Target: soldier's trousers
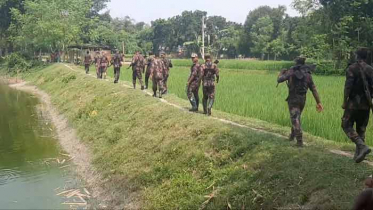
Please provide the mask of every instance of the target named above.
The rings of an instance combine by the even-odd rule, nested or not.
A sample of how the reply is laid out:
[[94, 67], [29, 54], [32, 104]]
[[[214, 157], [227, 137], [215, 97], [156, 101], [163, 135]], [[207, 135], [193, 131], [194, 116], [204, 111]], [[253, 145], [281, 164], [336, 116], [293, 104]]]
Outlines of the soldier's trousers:
[[150, 72], [151, 71], [147, 72], [149, 71], [146, 71], [145, 76], [145, 86], [148, 87], [149, 87], [148, 84], [149, 84]]
[[142, 76], [142, 72], [141, 69], [137, 69], [133, 70], [133, 84], [135, 87], [136, 83], [136, 79], [138, 79], [141, 86], [143, 86]]
[[167, 84], [169, 76], [169, 75], [167, 72], [164, 76], [163, 81], [164, 91], [167, 91], [168, 89], [168, 85]]
[[[369, 122], [369, 120], [370, 110], [348, 110], [348, 109], [344, 111], [344, 114], [342, 120], [342, 128], [348, 137], [350, 139], [354, 142], [356, 142], [359, 138], [365, 141], [365, 138], [366, 128]], [[354, 128], [355, 123], [356, 125], [356, 131]]]
[[152, 80], [153, 86], [153, 92], [156, 93], [158, 89], [161, 93], [162, 92], [164, 91], [164, 88], [163, 79], [157, 79], [153, 78]]
[[302, 140], [303, 136], [303, 134], [301, 126], [301, 117], [305, 104], [288, 104], [288, 108], [289, 108], [291, 122], [292, 126], [291, 133], [291, 137], [293, 137], [300, 141]]
[[87, 75], [89, 72], [90, 64], [85, 64], [85, 69]]
[[114, 67], [114, 79], [115, 77], [114, 83], [118, 83], [120, 76], [120, 67]]
[[101, 78], [100, 77], [101, 67], [96, 65], [96, 69], [97, 79]]
[[199, 103], [199, 87], [197, 86], [198, 87], [191, 85], [187, 90], [187, 96], [189, 100], [192, 100], [194, 96], [194, 98], [198, 109]]

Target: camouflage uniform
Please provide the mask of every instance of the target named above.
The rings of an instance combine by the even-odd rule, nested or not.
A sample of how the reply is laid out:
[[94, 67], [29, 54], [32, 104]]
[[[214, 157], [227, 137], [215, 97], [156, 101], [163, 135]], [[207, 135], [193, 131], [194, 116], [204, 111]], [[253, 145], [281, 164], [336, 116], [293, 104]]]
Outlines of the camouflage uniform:
[[211, 110], [213, 106], [215, 98], [215, 76], [217, 84], [219, 81], [219, 70], [217, 65], [211, 62], [209, 62], [202, 65], [201, 70], [203, 89], [203, 103], [204, 113], [210, 115], [211, 115]]
[[85, 69], [87, 75], [89, 72], [89, 68], [91, 64], [91, 55], [89, 54], [87, 54], [84, 59]]
[[141, 87], [141, 89], [144, 89], [142, 78], [142, 72], [145, 66], [145, 61], [144, 57], [140, 54], [135, 54], [132, 60], [131, 67], [132, 65], [133, 75], [133, 85], [135, 89], [136, 87], [136, 80], [138, 77]]
[[164, 63], [164, 67], [165, 67], [163, 79], [164, 87], [164, 92], [165, 94], [168, 90], [168, 88], [167, 84], [169, 76], [170, 71], [170, 68], [174, 67], [173, 66], [171, 60], [166, 58], [162, 58], [162, 62]]
[[[364, 85], [360, 70], [360, 69], [365, 73], [366, 79], [368, 83], [370, 93], [373, 94], [373, 68], [367, 64], [363, 61], [359, 61], [349, 66], [346, 73], [346, 79], [344, 91], [344, 107], [345, 111], [342, 120], [342, 128], [348, 137], [357, 145], [357, 149], [354, 158], [356, 161], [358, 154], [359, 150], [358, 148], [359, 144], [363, 144], [365, 141], [365, 136], [366, 128], [369, 122], [370, 108], [368, 100], [372, 100], [371, 98], [367, 99], [364, 89]], [[356, 130], [353, 128], [356, 122]]]
[[145, 74], [145, 89], [148, 89], [149, 78], [150, 78], [152, 66], [154, 62], [155, 58], [154, 56], [149, 56], [149, 58], [147, 60], [147, 66]]
[[293, 67], [288, 71], [285, 72], [279, 76], [278, 81], [280, 83], [287, 81], [288, 82], [289, 94], [288, 98], [286, 100], [288, 104], [292, 126], [290, 138], [292, 140], [296, 137], [299, 146], [303, 146], [303, 137], [301, 125], [301, 116], [306, 103], [306, 97], [308, 89], [311, 90], [318, 105], [321, 101], [315, 85], [312, 78], [311, 73], [309, 66], [305, 65], [298, 65]]
[[163, 61], [159, 59], [153, 59], [153, 62], [150, 69], [151, 74], [150, 77], [152, 78], [154, 97], [156, 97], [157, 90], [159, 90], [159, 97], [162, 98], [163, 88], [164, 88], [163, 79], [165, 67]]
[[188, 80], [189, 86], [187, 86], [187, 96], [191, 103], [193, 111], [198, 111], [199, 103], [199, 91], [201, 80], [201, 65], [197, 63], [196, 63], [191, 66], [191, 72]]
[[107, 56], [103, 55], [101, 58], [100, 63], [100, 79], [104, 78], [105, 79], [106, 79], [107, 69], [109, 65], [109, 60]]
[[116, 53], [113, 58], [112, 57], [111, 63], [114, 67], [114, 76], [115, 78], [114, 83], [118, 83], [120, 76], [120, 68], [121, 70], [123, 60], [123, 56], [118, 53]]
[[100, 77], [101, 61], [101, 56], [98, 54], [97, 54], [94, 59], [96, 67], [96, 69], [97, 79], [101, 78]]

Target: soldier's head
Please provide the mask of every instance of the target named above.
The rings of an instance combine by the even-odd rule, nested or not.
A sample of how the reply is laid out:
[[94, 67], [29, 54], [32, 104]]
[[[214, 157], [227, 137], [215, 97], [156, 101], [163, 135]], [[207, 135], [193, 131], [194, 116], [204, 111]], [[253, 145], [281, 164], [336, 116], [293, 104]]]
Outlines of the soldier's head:
[[199, 58], [198, 59], [198, 55], [196, 53], [192, 53], [191, 58], [193, 62], [193, 63], [197, 63]]
[[149, 57], [154, 56], [154, 53], [152, 52], [147, 53], [149, 54]]
[[166, 55], [165, 51], [162, 51], [159, 53], [161, 58], [165, 58], [166, 56]]
[[86, 51], [87, 55], [91, 52], [87, 51], [87, 53]]
[[301, 55], [301, 56], [296, 57], [295, 59], [295, 63], [298, 65], [304, 65], [306, 61], [306, 57]]
[[119, 54], [119, 50], [115, 50], [115, 53], [118, 54]]
[[360, 48], [356, 51], [356, 56], [358, 60], [367, 60], [368, 56], [368, 48], [362, 47]]
[[211, 55], [207, 54], [204, 56], [204, 58], [206, 63], [207, 63], [211, 62], [212, 58]]

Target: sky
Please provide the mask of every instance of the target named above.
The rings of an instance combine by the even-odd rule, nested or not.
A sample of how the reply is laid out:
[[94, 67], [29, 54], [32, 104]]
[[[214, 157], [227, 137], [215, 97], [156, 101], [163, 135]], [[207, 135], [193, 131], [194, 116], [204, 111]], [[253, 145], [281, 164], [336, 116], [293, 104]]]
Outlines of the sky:
[[249, 11], [253, 10], [259, 6], [266, 5], [273, 7], [277, 7], [279, 5], [283, 5], [287, 7], [287, 13], [291, 16], [295, 16], [299, 14], [290, 7], [292, 0], [157, 0], [111, 0], [111, 3], [108, 4], [108, 8], [112, 17], [122, 17], [129, 16], [139, 22], [144, 22], [148, 23], [159, 18], [167, 18], [181, 14], [185, 10], [191, 11], [198, 10], [207, 11], [209, 16], [217, 15], [225, 17], [228, 21], [232, 21], [240, 23], [244, 23]]

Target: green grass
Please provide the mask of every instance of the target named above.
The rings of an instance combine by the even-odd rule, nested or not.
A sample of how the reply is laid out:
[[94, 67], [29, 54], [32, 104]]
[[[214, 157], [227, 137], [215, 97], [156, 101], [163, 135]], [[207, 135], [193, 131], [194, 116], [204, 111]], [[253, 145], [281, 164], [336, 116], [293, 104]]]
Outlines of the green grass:
[[[225, 112], [245, 117], [255, 118], [283, 126], [290, 127], [290, 122], [287, 104], [285, 100], [288, 93], [286, 84], [282, 84], [276, 89], [277, 74], [266, 71], [256, 71], [234, 70], [221, 68], [221, 82], [217, 85], [215, 109]], [[346, 137], [341, 127], [341, 118], [344, 112], [341, 108], [343, 97], [344, 77], [338, 76], [320, 76], [314, 75], [313, 77], [321, 97], [322, 102], [325, 108], [324, 112], [320, 114], [316, 112], [316, 104], [311, 93], [308, 94], [307, 105], [302, 116], [303, 124], [302, 126], [305, 131], [313, 135], [338, 142], [351, 142]], [[187, 100], [185, 89], [185, 85], [189, 74], [189, 69], [185, 67], [176, 67], [171, 70], [171, 75], [169, 79], [169, 85], [170, 93]], [[121, 79], [131, 81], [131, 70], [123, 70]], [[367, 142], [373, 146], [373, 130], [368, 128], [367, 131]], [[200, 89], [200, 97], [202, 97], [202, 92]], [[111, 68], [108, 74], [112, 74]]]
[[[234, 209], [263, 209], [288, 208], [299, 205], [306, 208], [317, 209], [350, 209], [354, 198], [362, 188], [362, 182], [371, 172], [370, 167], [364, 164], [356, 165], [348, 158], [330, 154], [327, 149], [340, 147], [329, 145], [327, 141], [306, 139], [313, 144], [302, 150], [292, 147], [290, 143], [278, 137], [228, 125], [201, 115], [184, 112], [162, 103], [138, 90], [127, 89], [122, 86], [99, 80], [69, 70], [61, 65], [53, 65], [43, 70], [23, 75], [26, 80], [31, 82], [48, 93], [55, 105], [76, 129], [81, 140], [88, 145], [93, 153], [95, 166], [109, 181], [108, 186], [113, 187], [110, 192], [118, 194], [118, 199], [113, 205], [122, 203], [128, 192], [139, 195], [142, 209], [199, 209], [207, 199], [205, 196], [214, 194], [214, 198], [205, 205], [205, 209], [227, 209], [229, 204]], [[183, 69], [174, 69], [172, 73], [171, 91], [175, 93], [177, 78], [184, 81], [187, 72]], [[243, 78], [247, 86], [247, 78], [253, 77], [249, 90], [255, 88], [260, 94], [269, 92], [254, 86], [254, 80], [261, 76], [272, 78], [271, 75], [250, 74]], [[218, 90], [218, 95], [222, 95], [222, 86], [230, 84], [226, 74], [242, 77], [242, 73], [227, 72], [222, 74], [222, 83]], [[255, 121], [245, 118], [245, 122], [276, 128], [274, 125]], [[181, 104], [187, 104], [184, 100], [177, 99], [171, 95], [165, 98]], [[223, 107], [222, 98], [218, 98], [218, 106]], [[123, 72], [123, 78], [129, 78], [129, 72]], [[277, 105], [284, 103], [279, 95]], [[250, 98], [244, 93], [241, 99]], [[275, 93], [285, 91], [273, 89]], [[225, 114], [227, 118], [236, 117]], [[220, 115], [224, 113], [213, 112]], [[179, 77], [174, 76], [179, 73]]]

